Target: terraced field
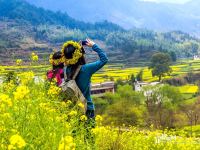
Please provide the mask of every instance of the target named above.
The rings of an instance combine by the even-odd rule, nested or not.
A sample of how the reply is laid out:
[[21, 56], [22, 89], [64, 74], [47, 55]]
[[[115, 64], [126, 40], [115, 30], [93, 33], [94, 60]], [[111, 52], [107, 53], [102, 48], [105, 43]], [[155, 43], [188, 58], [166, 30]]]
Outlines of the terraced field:
[[[122, 64], [116, 64], [114, 65], [111, 64], [107, 65], [97, 73], [93, 76], [92, 81], [94, 83], [98, 83], [106, 81], [115, 80], [115, 81], [119, 79], [126, 80], [133, 74], [136, 76], [142, 68], [143, 72], [143, 80], [147, 82], [157, 81], [159, 79], [156, 77], [152, 77], [151, 70], [146, 67], [141, 67], [127, 68]], [[9, 71], [21, 72], [28, 71], [32, 71], [38, 76], [45, 75], [47, 71], [47, 70], [51, 69], [51, 66], [49, 65], [44, 65], [34, 64], [34, 65], [14, 66], [0, 66], [0, 76], [4, 75]], [[178, 64], [171, 66], [173, 71], [170, 76], [163, 77], [166, 78], [170, 78], [174, 76], [178, 76], [179, 75], [188, 73], [190, 70], [194, 72], [200, 72], [200, 60], [195, 60], [197, 61], [191, 60], [183, 60], [176, 63]]]
[[[136, 76], [142, 68], [143, 70], [143, 80], [147, 82], [157, 81], [158, 79], [158, 77], [152, 77], [151, 71], [152, 70], [147, 68], [149, 67], [142, 67], [126, 68], [122, 65], [121, 64], [117, 65], [108, 65], [105, 67], [103, 69], [93, 76], [93, 82], [98, 82], [96, 83], [107, 81], [111, 79], [112, 77], [114, 80], [121, 79], [126, 80], [133, 74]], [[163, 78], [170, 78], [174, 76], [178, 76], [179, 75], [188, 73], [190, 71], [196, 72], [200, 72], [200, 60], [192, 61], [194, 60], [184, 60], [177, 62], [177, 64], [172, 66], [171, 66], [173, 71], [172, 72], [170, 76], [166, 76]]]

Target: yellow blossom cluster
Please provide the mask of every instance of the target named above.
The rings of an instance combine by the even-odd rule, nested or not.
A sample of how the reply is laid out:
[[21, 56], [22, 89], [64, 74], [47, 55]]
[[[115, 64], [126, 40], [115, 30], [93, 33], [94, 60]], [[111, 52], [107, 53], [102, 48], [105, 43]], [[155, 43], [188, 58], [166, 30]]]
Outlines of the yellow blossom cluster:
[[76, 111], [72, 110], [69, 114], [69, 116], [75, 116], [79, 113]]
[[56, 85], [51, 84], [49, 90], [48, 91], [48, 95], [52, 97], [58, 96], [61, 91], [61, 88], [56, 86]]
[[76, 145], [73, 141], [73, 137], [71, 136], [67, 136], [65, 137], [60, 141], [59, 145], [58, 150], [75, 150], [76, 146]]
[[110, 130], [111, 132], [111, 128], [109, 127], [105, 127], [101, 126], [103, 127], [97, 127], [93, 129], [92, 128], [92, 133], [94, 133], [96, 135], [100, 134], [99, 133], [107, 135], [105, 134], [109, 133]]
[[100, 122], [104, 119], [99, 115], [98, 114], [95, 118], [95, 121]]
[[16, 86], [15, 85], [13, 81], [12, 79], [10, 82], [6, 83], [3, 84], [3, 89], [9, 92], [9, 91], [14, 90], [12, 89]]
[[28, 87], [23, 85], [20, 85], [20, 87], [19, 85], [14, 93], [13, 91], [14, 97], [15, 100], [20, 100], [25, 98], [28, 97], [29, 92], [30, 92]]
[[19, 149], [23, 148], [24, 146], [25, 148], [26, 143], [22, 137], [20, 135], [16, 134], [16, 135], [11, 136], [9, 140], [10, 141], [10, 145], [8, 146], [8, 150]]
[[11, 117], [10, 113], [3, 113], [1, 114], [0, 115], [0, 116], [3, 120], [3, 118], [6, 119], [11, 119]]
[[78, 105], [82, 110], [84, 108], [84, 104], [82, 103], [78, 103]]
[[27, 72], [24, 72], [19, 74], [20, 80], [23, 85], [25, 85], [30, 82], [33, 81], [35, 75], [33, 75], [35, 74], [31, 71]]
[[0, 106], [1, 110], [6, 107], [12, 107], [13, 105], [11, 98], [7, 95], [5, 94], [0, 94]]
[[17, 65], [21, 65], [23, 61], [21, 60], [23, 59], [17, 59], [16, 62]]
[[37, 55], [33, 52], [31, 55], [32, 62], [33, 61], [38, 61], [39, 57], [38, 59], [38, 55]]
[[83, 115], [80, 117], [80, 120], [84, 122], [85, 121], [87, 121], [87, 116]]
[[71, 100], [67, 100], [66, 104], [69, 105], [73, 104], [72, 103], [72, 101]]
[[101, 126], [102, 124], [103, 118], [99, 115], [98, 114], [95, 118], [95, 120], [97, 124], [97, 126]]
[[52, 108], [50, 103], [41, 103], [40, 102], [39, 107], [49, 113], [53, 113], [56, 112], [56, 109]]

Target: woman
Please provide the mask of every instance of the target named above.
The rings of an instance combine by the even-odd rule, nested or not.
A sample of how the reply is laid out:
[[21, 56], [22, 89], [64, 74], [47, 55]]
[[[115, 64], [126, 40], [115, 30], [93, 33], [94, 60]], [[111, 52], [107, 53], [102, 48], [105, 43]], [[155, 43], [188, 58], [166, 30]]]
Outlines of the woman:
[[91, 98], [91, 92], [90, 87], [91, 79], [92, 75], [105, 65], [107, 63], [108, 59], [104, 51], [97, 46], [92, 40], [88, 39], [86, 39], [86, 46], [90, 47], [98, 54], [99, 58], [99, 60], [91, 63], [86, 64], [86, 62], [84, 56], [85, 52], [81, 44], [71, 41], [68, 42], [63, 45], [62, 52], [65, 58], [65, 65], [67, 66], [66, 73], [69, 78], [72, 78], [77, 68], [81, 65], [81, 68], [75, 80], [77, 84], [77, 85], [83, 94], [87, 101], [87, 107], [86, 116], [89, 118], [94, 118], [95, 116], [94, 111], [95, 109], [94, 104]]

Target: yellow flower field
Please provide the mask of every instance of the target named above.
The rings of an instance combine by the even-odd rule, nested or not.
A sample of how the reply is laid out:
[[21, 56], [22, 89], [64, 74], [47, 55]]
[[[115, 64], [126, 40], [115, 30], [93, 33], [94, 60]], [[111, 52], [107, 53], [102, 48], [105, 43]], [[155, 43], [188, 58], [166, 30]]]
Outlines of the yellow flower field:
[[[111, 81], [110, 80], [112, 77], [115, 81], [119, 79], [126, 80], [133, 74], [136, 76], [140, 71], [142, 68], [143, 70], [143, 80], [146, 82], [150, 82], [157, 81], [158, 79], [158, 77], [152, 77], [152, 74], [150, 69], [147, 68], [149, 67], [140, 67], [128, 68], [124, 68], [122, 64], [118, 64], [114, 65], [106, 65], [105, 67], [92, 77], [92, 82], [95, 83], [99, 83], [107, 81]], [[35, 64], [37, 65], [32, 64], [31, 66], [29, 65], [25, 65], [21, 64], [24, 61], [20, 60], [21, 61], [17, 60], [16, 61], [17, 64], [13, 66], [0, 66], [0, 76], [3, 75], [5, 75], [7, 71], [23, 72], [26, 71], [32, 70], [34, 71], [36, 75], [41, 76], [41, 75], [45, 75], [47, 71], [51, 69], [51, 67], [52, 66], [43, 64], [44, 65]], [[171, 66], [172, 70], [171, 76], [166, 76], [163, 78], [167, 79], [171, 77], [179, 75], [188, 73], [189, 70], [193, 70], [193, 72], [199, 72], [200, 68], [200, 61], [198, 60], [195, 61], [191, 60], [182, 60], [176, 65]], [[31, 56], [35, 56], [38, 57], [35, 54]], [[34, 60], [35, 61], [39, 59]], [[20, 65], [16, 65], [19, 64], [20, 63]]]
[[179, 87], [180, 92], [186, 94], [194, 94], [198, 92], [198, 86], [192, 85], [187, 85]]
[[92, 128], [94, 121], [88, 119], [81, 112], [82, 106], [79, 102], [76, 106], [69, 100], [66, 99], [60, 95], [58, 87], [53, 84], [49, 84], [48, 82], [34, 83], [33, 80], [34, 72], [23, 72], [23, 76], [19, 76], [20, 81], [17, 85], [12, 81], [0, 85], [0, 150], [7, 150], [24, 149], [33, 150], [94, 150], [108, 150], [112, 149], [117, 150], [132, 150], [136, 149], [147, 150], [151, 149], [159, 150], [163, 149], [170, 150], [177, 150], [181, 149], [186, 150], [196, 150], [200, 149], [200, 139], [195, 137], [188, 137], [183, 133], [177, 137], [175, 132], [161, 131], [150, 129], [153, 131], [142, 129], [138, 129], [132, 126], [119, 128], [108, 126], [102, 126], [102, 120], [105, 119], [98, 115], [96, 117], [96, 127]]

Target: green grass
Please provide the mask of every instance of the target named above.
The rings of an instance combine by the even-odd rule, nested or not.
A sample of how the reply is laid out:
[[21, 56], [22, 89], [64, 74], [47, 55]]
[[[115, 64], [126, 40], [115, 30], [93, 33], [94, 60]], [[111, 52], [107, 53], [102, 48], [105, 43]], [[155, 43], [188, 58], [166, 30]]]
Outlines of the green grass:
[[195, 134], [196, 137], [200, 137], [200, 125], [193, 125], [191, 126], [187, 126], [182, 129], [185, 133], [186, 131], [186, 135], [189, 136], [193, 135], [194, 136]]

